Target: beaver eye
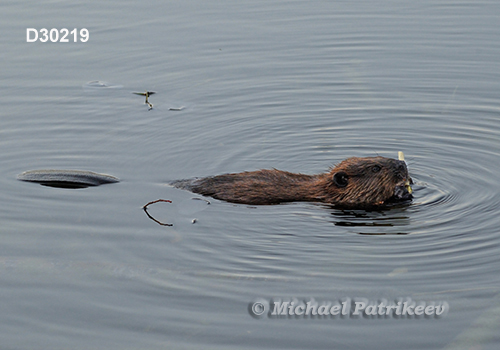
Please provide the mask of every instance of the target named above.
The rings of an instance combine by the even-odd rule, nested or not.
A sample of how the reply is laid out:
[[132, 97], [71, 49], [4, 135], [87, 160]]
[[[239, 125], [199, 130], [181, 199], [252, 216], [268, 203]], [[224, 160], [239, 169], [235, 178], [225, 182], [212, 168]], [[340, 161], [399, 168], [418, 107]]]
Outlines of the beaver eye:
[[381, 169], [382, 168], [378, 165], [374, 165], [372, 168], [372, 171], [375, 173], [379, 172]]
[[336, 185], [337, 187], [342, 188], [347, 186], [348, 182], [348, 175], [344, 172], [338, 172], [333, 175], [333, 181]]

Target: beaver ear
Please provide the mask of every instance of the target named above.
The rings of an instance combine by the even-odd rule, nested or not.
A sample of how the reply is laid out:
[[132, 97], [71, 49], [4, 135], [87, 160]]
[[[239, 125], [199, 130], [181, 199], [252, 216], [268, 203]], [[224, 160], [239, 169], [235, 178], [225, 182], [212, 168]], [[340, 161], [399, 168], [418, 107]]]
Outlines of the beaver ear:
[[348, 175], [344, 172], [338, 172], [333, 175], [333, 181], [336, 185], [337, 187], [342, 188], [347, 186], [348, 182]]

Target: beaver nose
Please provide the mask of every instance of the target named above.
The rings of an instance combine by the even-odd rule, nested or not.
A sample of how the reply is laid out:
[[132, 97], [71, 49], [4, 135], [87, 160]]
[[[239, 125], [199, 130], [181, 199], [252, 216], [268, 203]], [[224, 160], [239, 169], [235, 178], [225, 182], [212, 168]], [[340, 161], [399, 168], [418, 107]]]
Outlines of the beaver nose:
[[403, 161], [397, 160], [396, 162], [398, 170], [399, 169], [405, 169], [407, 168], [406, 163], [407, 162]]
[[399, 178], [404, 179], [407, 177], [408, 173], [406, 163], [403, 161], [398, 161], [400, 160], [396, 161], [395, 172], [396, 176]]

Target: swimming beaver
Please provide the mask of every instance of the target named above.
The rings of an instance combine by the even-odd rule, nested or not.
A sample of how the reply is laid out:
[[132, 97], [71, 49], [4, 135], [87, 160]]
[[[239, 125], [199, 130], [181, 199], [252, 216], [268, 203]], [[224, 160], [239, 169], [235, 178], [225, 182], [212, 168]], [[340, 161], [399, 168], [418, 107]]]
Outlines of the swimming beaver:
[[335, 206], [348, 208], [382, 206], [395, 201], [412, 200], [411, 178], [408, 173], [407, 167], [401, 151], [399, 160], [383, 157], [349, 158], [343, 161], [326, 173], [314, 175], [297, 174], [274, 169], [228, 174], [190, 180], [182, 180], [172, 183], [175, 187], [189, 190], [193, 192], [230, 202], [255, 205], [265, 205], [297, 201], [324, 202]]

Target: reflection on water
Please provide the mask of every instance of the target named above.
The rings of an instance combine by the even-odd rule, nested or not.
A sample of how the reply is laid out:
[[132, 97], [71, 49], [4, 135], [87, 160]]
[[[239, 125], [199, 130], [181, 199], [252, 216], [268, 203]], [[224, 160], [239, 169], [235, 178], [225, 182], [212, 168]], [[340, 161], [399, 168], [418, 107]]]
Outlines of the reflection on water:
[[[410, 223], [410, 217], [405, 213], [403, 209], [399, 210], [395, 209], [380, 211], [343, 211], [340, 213], [333, 213], [336, 219], [335, 224], [336, 226], [355, 227], [375, 227], [383, 229], [383, 227], [395, 227], [408, 226]], [[360, 232], [360, 234], [387, 234], [383, 232], [366, 233]], [[395, 234], [406, 234], [408, 233], [398, 232]]]

